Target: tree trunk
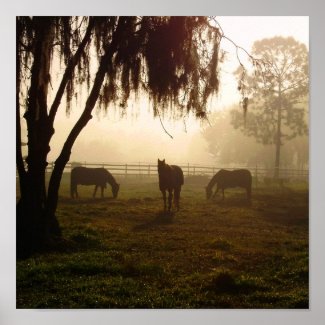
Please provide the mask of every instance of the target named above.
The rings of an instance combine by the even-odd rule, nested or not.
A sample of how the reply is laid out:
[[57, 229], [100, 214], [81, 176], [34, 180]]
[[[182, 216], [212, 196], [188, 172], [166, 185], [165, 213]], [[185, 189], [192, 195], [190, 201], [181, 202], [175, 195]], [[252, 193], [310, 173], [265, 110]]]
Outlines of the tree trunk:
[[281, 137], [279, 132], [281, 132], [281, 128], [279, 126], [279, 121], [278, 123], [277, 133], [276, 140], [276, 148], [275, 163], [274, 178], [277, 179], [279, 178], [280, 158], [281, 146]]
[[275, 164], [274, 174], [274, 178], [277, 179], [279, 178], [280, 158], [281, 146], [281, 141], [282, 135], [281, 131], [282, 115], [282, 109], [281, 90], [281, 85], [279, 85], [278, 98], [279, 104], [278, 102], [277, 115], [277, 129], [275, 145], [276, 145]]
[[[22, 160], [21, 154], [21, 150], [17, 149], [17, 164], [21, 187], [20, 189], [21, 197], [17, 205], [17, 257], [23, 257], [28, 255], [42, 244], [49, 232], [59, 234], [58, 223], [48, 219], [45, 212], [46, 200], [45, 174], [47, 163], [47, 155], [50, 149], [49, 142], [54, 132], [53, 128], [49, 122], [47, 111], [47, 96], [50, 79], [49, 78], [50, 65], [53, 36], [53, 25], [50, 17], [35, 17], [35, 23], [37, 27], [35, 30], [35, 36], [34, 59], [31, 71], [31, 85], [28, 94], [28, 103], [26, 112], [24, 116], [26, 120], [28, 132], [28, 155], [26, 159], [27, 166], [27, 173], [21, 164]], [[17, 118], [17, 135], [20, 139], [20, 126], [19, 105], [16, 112]], [[53, 229], [50, 226], [55, 225]], [[17, 98], [19, 101], [19, 94]]]
[[61, 233], [59, 225], [54, 215], [51, 218], [47, 213], [45, 207], [46, 199], [37, 195], [41, 190], [39, 186], [35, 186], [33, 179], [28, 175], [28, 181], [26, 182], [27, 186], [21, 189], [21, 196], [16, 208], [17, 222], [17, 257], [20, 258], [28, 257], [32, 253], [46, 248], [52, 242], [55, 237], [59, 237]]
[[[20, 79], [19, 70], [19, 46], [17, 46], [17, 117], [16, 121], [17, 145], [17, 167], [20, 183], [21, 198], [17, 206], [17, 256], [27, 256], [33, 251], [38, 250], [53, 239], [61, 234], [58, 222], [55, 216], [55, 209], [50, 211], [46, 191], [45, 178], [47, 162], [46, 161], [51, 138], [54, 133], [53, 125], [55, 117], [67, 84], [72, 77], [74, 69], [91, 38], [91, 34], [94, 27], [94, 18], [90, 17], [88, 26], [83, 39], [77, 50], [68, 63], [49, 113], [47, 109], [47, 92], [49, 81], [49, 70], [53, 37], [52, 33], [53, 23], [49, 17], [34, 17], [38, 33], [35, 34], [35, 46], [31, 88], [29, 92], [29, 103], [25, 116], [28, 127], [28, 172], [25, 171], [21, 150], [20, 114], [19, 101]], [[59, 181], [57, 191], [59, 187]]]

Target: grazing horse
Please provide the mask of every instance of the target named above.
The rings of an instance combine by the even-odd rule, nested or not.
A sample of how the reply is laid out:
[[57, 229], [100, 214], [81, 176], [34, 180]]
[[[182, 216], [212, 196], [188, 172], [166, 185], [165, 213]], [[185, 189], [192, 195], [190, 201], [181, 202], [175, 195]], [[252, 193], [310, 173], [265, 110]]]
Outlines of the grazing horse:
[[223, 201], [224, 199], [224, 191], [226, 188], [241, 187], [246, 189], [247, 193], [247, 198], [250, 199], [251, 197], [251, 193], [252, 177], [250, 171], [245, 169], [242, 169], [230, 171], [222, 169], [216, 173], [212, 178], [206, 188], [206, 195], [208, 200], [211, 196], [213, 187], [217, 184], [217, 188], [213, 196], [215, 197], [220, 188], [223, 194]]
[[98, 186], [102, 187], [101, 188], [101, 197], [103, 197], [104, 188], [106, 188], [106, 183], [110, 184], [112, 188], [112, 193], [114, 198], [117, 197], [120, 185], [116, 182], [114, 178], [106, 169], [102, 168], [94, 168], [78, 167], [74, 167], [71, 172], [71, 197], [74, 198], [74, 193], [78, 199], [77, 184], [84, 185], [95, 185], [94, 194], [93, 192], [93, 197], [95, 197], [97, 190]]
[[163, 195], [164, 205], [164, 209], [166, 212], [166, 191], [168, 191], [168, 211], [172, 210], [171, 209], [171, 205], [173, 197], [173, 190], [174, 192], [174, 203], [178, 211], [179, 209], [179, 201], [180, 197], [181, 187], [184, 183], [184, 178], [182, 169], [178, 166], [174, 165], [169, 165], [165, 163], [165, 159], [161, 161], [158, 158], [158, 166], [159, 184], [159, 188]]

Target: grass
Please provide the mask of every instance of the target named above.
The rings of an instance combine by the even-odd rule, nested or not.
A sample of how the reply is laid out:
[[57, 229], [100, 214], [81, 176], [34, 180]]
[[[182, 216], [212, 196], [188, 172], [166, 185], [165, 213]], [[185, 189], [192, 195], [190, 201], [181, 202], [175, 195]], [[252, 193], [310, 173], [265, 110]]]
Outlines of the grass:
[[121, 189], [117, 200], [111, 199], [110, 187], [106, 192], [106, 199], [92, 199], [92, 187], [79, 187], [80, 200], [70, 200], [68, 178], [64, 178], [61, 187], [57, 216], [62, 228], [64, 241], [54, 251], [17, 261], [17, 308], [309, 308], [308, 187], [302, 184], [292, 184], [288, 187], [260, 187], [254, 189], [251, 205], [246, 201], [244, 192], [240, 189], [226, 190], [226, 199], [222, 203], [220, 195], [216, 200], [206, 201], [204, 193], [205, 179], [186, 179], [181, 195], [181, 210], [165, 214], [162, 210], [163, 205], [156, 178], [151, 181], [120, 179]]

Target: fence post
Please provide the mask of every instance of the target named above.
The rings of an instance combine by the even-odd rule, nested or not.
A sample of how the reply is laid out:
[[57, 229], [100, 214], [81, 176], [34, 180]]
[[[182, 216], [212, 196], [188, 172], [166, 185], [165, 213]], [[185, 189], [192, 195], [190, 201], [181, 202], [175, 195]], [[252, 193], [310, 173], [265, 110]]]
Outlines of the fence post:
[[188, 169], [187, 167], [188, 171], [188, 177], [190, 175], [189, 166], [189, 162], [188, 164]]
[[127, 178], [127, 164], [125, 164], [125, 178]]

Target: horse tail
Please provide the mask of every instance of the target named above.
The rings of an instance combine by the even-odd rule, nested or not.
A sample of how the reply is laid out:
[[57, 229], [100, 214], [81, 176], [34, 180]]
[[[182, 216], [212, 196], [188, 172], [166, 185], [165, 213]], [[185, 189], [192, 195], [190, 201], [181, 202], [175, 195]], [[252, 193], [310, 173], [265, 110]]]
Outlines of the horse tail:
[[184, 183], [184, 175], [182, 169], [180, 169], [180, 184], [183, 185]]
[[182, 170], [179, 166], [175, 166], [176, 170], [176, 176], [175, 174], [177, 181], [177, 182], [180, 186], [184, 184], [184, 175]]

